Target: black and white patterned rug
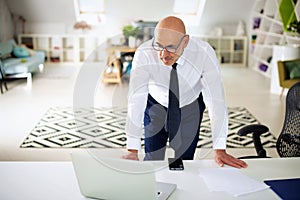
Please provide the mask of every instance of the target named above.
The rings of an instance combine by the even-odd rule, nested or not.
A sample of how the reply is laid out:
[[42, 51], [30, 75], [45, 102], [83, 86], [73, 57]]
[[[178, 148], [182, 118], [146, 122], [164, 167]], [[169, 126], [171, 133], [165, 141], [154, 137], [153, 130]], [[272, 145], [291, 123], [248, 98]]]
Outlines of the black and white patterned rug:
[[[49, 109], [45, 115], [35, 127], [21, 145], [20, 148], [124, 148], [126, 145], [126, 136], [124, 131], [127, 108], [81, 108], [75, 109], [72, 107], [55, 107]], [[242, 137], [239, 136], [235, 133], [242, 127], [249, 124], [255, 124], [259, 123], [255, 117], [245, 108], [241, 107], [228, 108], [229, 120], [229, 129], [227, 141], [227, 148], [253, 148], [252, 136]], [[201, 123], [200, 135], [197, 147], [200, 148], [211, 148], [212, 146], [210, 123], [207, 111], [207, 109], [204, 114], [202, 124]], [[262, 142], [265, 148], [273, 148], [276, 144], [276, 138], [270, 133], [266, 133], [262, 135]]]

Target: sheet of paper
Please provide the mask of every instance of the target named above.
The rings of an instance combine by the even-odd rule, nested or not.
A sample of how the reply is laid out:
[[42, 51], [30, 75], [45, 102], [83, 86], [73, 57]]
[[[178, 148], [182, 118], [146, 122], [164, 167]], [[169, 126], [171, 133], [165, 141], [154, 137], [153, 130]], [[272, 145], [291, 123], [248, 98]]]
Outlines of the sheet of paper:
[[234, 196], [238, 196], [247, 194], [263, 190], [269, 188], [269, 186], [264, 183], [255, 180], [241, 173], [239, 169], [233, 168], [211, 168], [207, 169], [203, 169], [199, 170], [200, 175], [203, 179], [205, 183], [210, 191], [224, 191], [229, 193]]

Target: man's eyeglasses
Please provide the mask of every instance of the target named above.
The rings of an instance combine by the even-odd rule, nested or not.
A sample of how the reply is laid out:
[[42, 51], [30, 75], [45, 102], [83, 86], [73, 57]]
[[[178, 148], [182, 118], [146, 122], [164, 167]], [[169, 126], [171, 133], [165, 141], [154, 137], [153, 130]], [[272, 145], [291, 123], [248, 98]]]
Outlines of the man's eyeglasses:
[[159, 51], [163, 51], [164, 49], [169, 52], [171, 53], [175, 53], [177, 51], [185, 36], [186, 36], [188, 35], [184, 35], [180, 40], [178, 44], [179, 45], [174, 46], [174, 45], [163, 46], [155, 42], [155, 37], [152, 42], [152, 47], [155, 49], [153, 50]]

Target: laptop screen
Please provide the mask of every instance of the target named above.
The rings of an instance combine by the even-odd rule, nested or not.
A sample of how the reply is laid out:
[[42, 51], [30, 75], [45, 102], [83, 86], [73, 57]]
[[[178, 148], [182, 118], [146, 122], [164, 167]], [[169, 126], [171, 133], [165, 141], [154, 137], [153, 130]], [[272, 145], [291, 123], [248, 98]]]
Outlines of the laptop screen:
[[[78, 183], [82, 194], [87, 197], [103, 199], [120, 199], [124, 200], [143, 199], [158, 199], [157, 190], [158, 192], [157, 185], [155, 178], [155, 169], [152, 163], [120, 159], [98, 157], [93, 153], [92, 153], [87, 150], [77, 151], [72, 153], [72, 160]], [[170, 193], [177, 187], [173, 185], [173, 190], [166, 192]]]

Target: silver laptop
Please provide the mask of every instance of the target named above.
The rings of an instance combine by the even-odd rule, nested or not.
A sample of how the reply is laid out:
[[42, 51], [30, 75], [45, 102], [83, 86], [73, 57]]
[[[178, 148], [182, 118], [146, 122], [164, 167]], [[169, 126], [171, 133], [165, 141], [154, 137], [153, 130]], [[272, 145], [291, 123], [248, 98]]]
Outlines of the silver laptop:
[[155, 177], [155, 171], [154, 167], [151, 163], [120, 159], [98, 157], [87, 150], [73, 152], [71, 155], [74, 168], [81, 193], [86, 197], [100, 199], [123, 200], [135, 200], [133, 199], [142, 200], [152, 200], [156, 199], [163, 200], [167, 199], [176, 188], [176, 184], [156, 182]]

